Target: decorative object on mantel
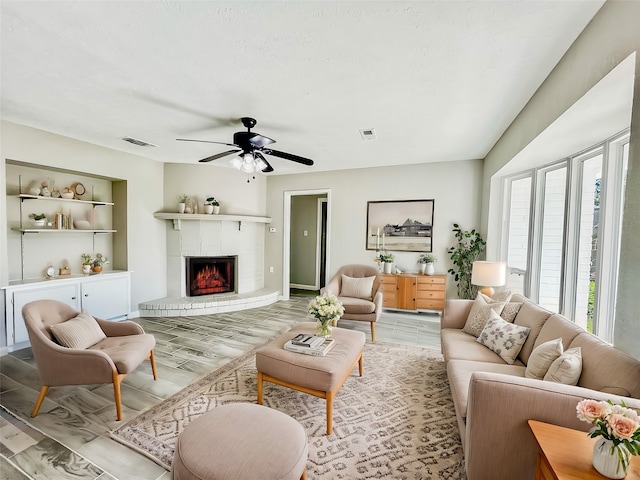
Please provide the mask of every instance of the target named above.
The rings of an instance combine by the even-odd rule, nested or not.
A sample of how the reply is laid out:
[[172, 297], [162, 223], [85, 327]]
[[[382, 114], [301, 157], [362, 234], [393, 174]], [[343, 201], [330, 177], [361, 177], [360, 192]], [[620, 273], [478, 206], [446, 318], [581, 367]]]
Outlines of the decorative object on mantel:
[[383, 250], [378, 257], [380, 262], [383, 264], [383, 273], [388, 274], [392, 273], [394, 259], [394, 255]]
[[100, 253], [96, 253], [95, 257], [88, 254], [81, 254], [83, 260], [82, 267], [82, 272], [87, 274], [91, 271], [98, 273], [102, 272], [104, 265], [109, 264], [108, 258], [104, 256]]
[[220, 209], [220, 205], [218, 200], [217, 200], [212, 196], [208, 196], [204, 204], [204, 213], [207, 214], [219, 214]]
[[419, 258], [418, 263], [420, 267], [420, 274], [433, 275], [435, 272], [434, 263], [438, 260], [433, 254], [429, 253], [424, 253], [426, 254], [421, 254]]
[[190, 200], [190, 197], [185, 194], [183, 194], [178, 197], [178, 213], [186, 213], [186, 207]]
[[308, 312], [317, 319], [316, 328], [316, 335], [327, 338], [332, 337], [332, 327], [337, 325], [337, 322], [344, 313], [344, 308], [342, 304], [334, 294], [326, 294], [317, 297], [309, 303]]
[[594, 425], [588, 435], [592, 438], [601, 437], [594, 445], [592, 464], [597, 471], [606, 477], [612, 479], [622, 479], [626, 477], [631, 455], [640, 455], [640, 417], [635, 410], [628, 408], [622, 401], [620, 406], [609, 400], [605, 401], [598, 401], [587, 399], [578, 402], [576, 409], [578, 418]]
[[473, 263], [485, 249], [486, 243], [482, 238], [480, 234], [473, 229], [469, 231], [462, 230], [457, 223], [453, 223], [453, 230], [457, 243], [448, 249], [453, 266], [448, 271], [454, 278], [457, 283], [458, 297], [461, 299], [474, 299], [477, 295], [478, 288], [472, 284], [471, 280]]

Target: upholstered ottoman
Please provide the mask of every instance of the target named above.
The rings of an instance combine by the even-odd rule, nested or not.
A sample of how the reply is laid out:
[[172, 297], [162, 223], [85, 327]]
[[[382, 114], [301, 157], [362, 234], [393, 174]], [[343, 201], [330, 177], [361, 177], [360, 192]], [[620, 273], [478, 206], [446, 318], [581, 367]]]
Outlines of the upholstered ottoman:
[[327, 434], [332, 434], [332, 420], [333, 400], [335, 395], [358, 363], [359, 367], [359, 376], [363, 374], [362, 354], [365, 342], [365, 333], [341, 328], [334, 328], [332, 337], [336, 342], [335, 346], [324, 356], [319, 357], [287, 351], [283, 347], [285, 343], [299, 333], [315, 333], [315, 323], [305, 322], [299, 324], [289, 331], [279, 336], [256, 352], [256, 365], [258, 372], [257, 387], [258, 399], [257, 403], [262, 405], [263, 389], [263, 382], [267, 381], [322, 398], [326, 400]]
[[186, 427], [178, 438], [172, 465], [171, 472], [173, 480], [236, 480], [240, 479], [291, 480], [305, 479], [308, 450], [306, 433], [300, 424], [292, 418], [279, 411], [255, 404], [238, 403], [217, 407], [201, 416]]

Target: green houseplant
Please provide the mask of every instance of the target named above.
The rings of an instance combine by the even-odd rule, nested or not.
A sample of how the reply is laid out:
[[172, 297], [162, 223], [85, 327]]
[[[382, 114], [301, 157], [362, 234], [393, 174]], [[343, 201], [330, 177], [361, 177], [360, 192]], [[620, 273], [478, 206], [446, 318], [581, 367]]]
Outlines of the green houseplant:
[[205, 213], [209, 214], [214, 213], [212, 214], [217, 214], [219, 213], [220, 205], [219, 201], [214, 197], [210, 196], [206, 198], [204, 205]]
[[456, 239], [456, 244], [448, 249], [448, 253], [451, 255], [452, 267], [448, 271], [454, 278], [457, 283], [458, 296], [462, 299], [473, 299], [477, 294], [478, 287], [471, 284], [471, 279], [473, 262], [484, 252], [486, 245], [479, 232], [474, 229], [470, 230], [462, 230], [458, 224], [454, 222], [452, 230]]
[[424, 274], [431, 275], [436, 272], [433, 264], [438, 260], [432, 253], [424, 253], [420, 255], [417, 263], [420, 265], [420, 273]]
[[33, 219], [35, 227], [42, 227], [45, 225], [46, 221], [46, 216], [43, 212], [39, 214], [33, 213], [29, 215], [29, 218]]

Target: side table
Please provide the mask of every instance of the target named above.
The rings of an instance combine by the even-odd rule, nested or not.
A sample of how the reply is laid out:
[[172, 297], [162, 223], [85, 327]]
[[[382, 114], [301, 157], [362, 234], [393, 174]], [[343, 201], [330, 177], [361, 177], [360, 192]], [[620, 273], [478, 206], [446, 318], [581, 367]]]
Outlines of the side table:
[[[599, 474], [592, 466], [592, 458], [593, 446], [597, 439], [588, 437], [587, 432], [580, 431], [549, 424], [534, 420], [529, 420], [528, 423], [538, 445], [538, 455], [536, 465], [535, 480], [601, 480], [606, 478]], [[626, 480], [640, 480], [640, 457], [632, 456]]]

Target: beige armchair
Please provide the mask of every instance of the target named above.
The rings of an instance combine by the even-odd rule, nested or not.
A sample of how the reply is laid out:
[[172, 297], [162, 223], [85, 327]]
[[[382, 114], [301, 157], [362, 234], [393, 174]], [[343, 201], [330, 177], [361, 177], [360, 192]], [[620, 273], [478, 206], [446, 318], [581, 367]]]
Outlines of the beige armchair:
[[[322, 294], [327, 293], [331, 293], [337, 296], [344, 306], [345, 312], [341, 318], [347, 320], [368, 321], [371, 326], [371, 332], [372, 342], [375, 343], [375, 331], [374, 324], [379, 319], [382, 309], [383, 297], [379, 279], [377, 278], [378, 272], [375, 267], [366, 265], [345, 265], [338, 270], [336, 274], [331, 280], [320, 292]], [[359, 282], [354, 282], [349, 279], [348, 285], [343, 285], [343, 275], [352, 279], [364, 279], [369, 277], [375, 277], [372, 284], [371, 290], [364, 291], [356, 287]], [[363, 280], [360, 286], [368, 284]]]
[[[116, 408], [117, 420], [122, 420], [120, 384], [123, 378], [138, 367], [146, 358], [150, 358], [154, 381], [157, 377], [154, 353], [155, 339], [153, 335], [145, 334], [141, 326], [131, 321], [111, 322], [95, 318], [102, 332], [94, 328], [103, 339], [85, 349], [70, 348], [61, 345], [52, 333], [52, 327], [77, 317], [80, 313], [64, 303], [52, 300], [40, 300], [26, 304], [22, 311], [35, 359], [43, 385], [31, 416], [36, 417], [50, 386], [95, 384], [102, 383], [113, 383]], [[78, 330], [76, 337], [80, 337], [85, 333]]]

